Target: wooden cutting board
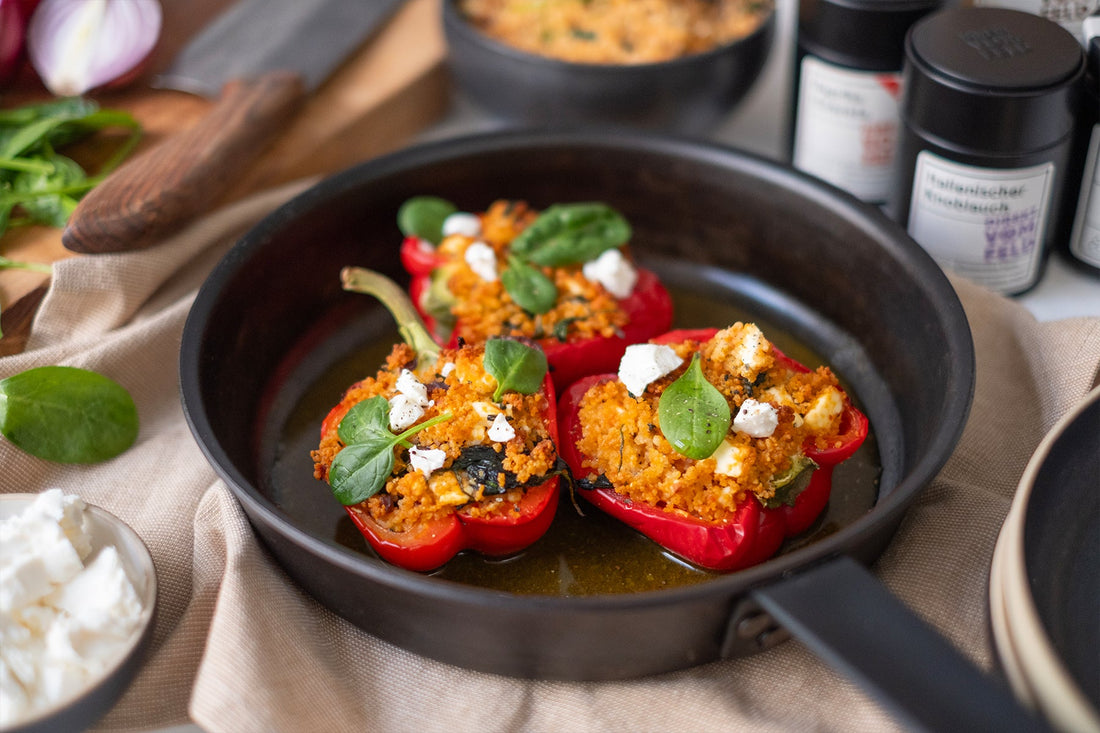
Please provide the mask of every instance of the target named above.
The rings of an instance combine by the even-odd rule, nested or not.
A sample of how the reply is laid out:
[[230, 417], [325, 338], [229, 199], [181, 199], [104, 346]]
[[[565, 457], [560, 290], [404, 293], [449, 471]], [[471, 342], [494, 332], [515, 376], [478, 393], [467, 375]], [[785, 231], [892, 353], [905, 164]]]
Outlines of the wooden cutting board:
[[[447, 87], [444, 66], [445, 49], [437, 0], [409, 0], [392, 19], [310, 97], [303, 108], [261, 158], [244, 172], [221, 203], [225, 203], [296, 178], [335, 172], [404, 145], [418, 132], [443, 116], [447, 105]], [[152, 89], [145, 81], [122, 91], [91, 95], [104, 107], [128, 110], [143, 125], [144, 133], [138, 152], [195, 123], [211, 108], [211, 101], [179, 92]], [[0, 316], [4, 335], [0, 342], [0, 355], [21, 352], [33, 313], [48, 281], [47, 274], [18, 270], [0, 270]], [[227, 0], [164, 0], [164, 31], [146, 78], [163, 67], [195, 31], [229, 4]], [[75, 256], [61, 245], [61, 230], [44, 227], [17, 227], [0, 238], [0, 254], [16, 261], [50, 263]], [[5, 108], [46, 98], [44, 91], [29, 84], [5, 94], [1, 101]], [[91, 147], [83, 152], [93, 163], [100, 152]]]

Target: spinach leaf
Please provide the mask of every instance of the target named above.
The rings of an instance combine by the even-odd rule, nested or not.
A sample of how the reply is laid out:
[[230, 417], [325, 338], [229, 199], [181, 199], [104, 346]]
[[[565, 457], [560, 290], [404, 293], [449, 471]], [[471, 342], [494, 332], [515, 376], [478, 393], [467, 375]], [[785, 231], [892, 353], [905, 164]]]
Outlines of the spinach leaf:
[[552, 280], [536, 267], [526, 263], [513, 256], [509, 256], [507, 266], [501, 273], [501, 282], [505, 289], [516, 304], [529, 313], [538, 314], [546, 313], [554, 307], [557, 299], [558, 291]]
[[451, 214], [457, 212], [457, 207], [451, 202], [439, 197], [431, 196], [416, 196], [405, 201], [398, 210], [397, 218], [398, 226], [405, 236], [414, 236], [438, 245], [442, 239], [442, 226], [445, 219]]
[[695, 353], [686, 371], [662, 392], [658, 405], [658, 416], [662, 433], [676, 451], [689, 458], [700, 460], [711, 456], [727, 434], [731, 424], [731, 413], [729, 405], [724, 396], [704, 376], [701, 366], [700, 355]]
[[45, 366], [28, 370], [0, 380], [0, 434], [27, 453], [47, 460], [65, 463], [93, 463], [113, 458], [131, 446], [137, 437], [139, 425], [137, 410], [129, 393], [118, 383], [96, 372], [67, 366]]
[[0, 255], [0, 270], [5, 269], [19, 269], [44, 273], [52, 273], [52, 266], [45, 263], [17, 261]]
[[631, 235], [631, 227], [624, 217], [606, 204], [594, 202], [567, 204], [556, 204], [549, 207], [512, 241], [511, 250], [517, 256], [535, 264], [546, 266], [558, 266], [583, 263], [594, 259], [607, 250], [620, 246], [628, 241]]
[[49, 162], [51, 169], [48, 173], [24, 172], [16, 176], [12, 182], [13, 200], [36, 222], [58, 228], [64, 227], [79, 200], [73, 193], [81, 194], [87, 189], [79, 184], [88, 180], [83, 169], [74, 160], [58, 154], [42, 159]]
[[[124, 111], [99, 109], [97, 103], [81, 98], [67, 98], [0, 112], [0, 235], [10, 226], [32, 224], [64, 227], [80, 198], [96, 185], [133, 150], [141, 136], [141, 125]], [[95, 174], [91, 175], [75, 161], [58, 153], [57, 149], [85, 138], [100, 130], [113, 127], [127, 128], [131, 132], [118, 146]]]
[[791, 467], [786, 471], [772, 478], [771, 483], [776, 490], [772, 497], [761, 502], [768, 508], [777, 508], [784, 505], [794, 506], [798, 495], [808, 486], [814, 471], [818, 466], [813, 460], [804, 455], [799, 455], [793, 459]]
[[518, 340], [499, 337], [495, 337], [488, 340], [485, 345], [484, 365], [487, 372], [497, 380], [498, 384], [493, 396], [494, 402], [499, 402], [504, 392], [510, 390], [525, 394], [533, 394], [541, 388], [548, 370], [548, 364], [545, 353], [538, 347], [528, 345]]
[[336, 456], [329, 469], [328, 480], [336, 499], [346, 506], [357, 504], [382, 491], [394, 465], [394, 448], [398, 445], [409, 447], [408, 438], [427, 427], [451, 419], [451, 413], [445, 413], [413, 426], [395, 436], [389, 429], [389, 404], [385, 397], [379, 395], [358, 403], [349, 410], [336, 430], [345, 446]]

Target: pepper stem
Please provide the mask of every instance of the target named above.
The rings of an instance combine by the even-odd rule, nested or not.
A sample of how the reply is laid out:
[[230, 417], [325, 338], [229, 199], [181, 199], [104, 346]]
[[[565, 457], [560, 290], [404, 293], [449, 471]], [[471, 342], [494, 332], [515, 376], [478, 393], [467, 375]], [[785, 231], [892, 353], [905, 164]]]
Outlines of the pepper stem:
[[342, 287], [347, 291], [370, 295], [378, 299], [392, 314], [396, 322], [401, 339], [415, 350], [420, 357], [432, 360], [438, 359], [441, 348], [433, 338], [406, 292], [392, 280], [377, 272], [359, 267], [349, 266], [342, 269], [340, 274]]

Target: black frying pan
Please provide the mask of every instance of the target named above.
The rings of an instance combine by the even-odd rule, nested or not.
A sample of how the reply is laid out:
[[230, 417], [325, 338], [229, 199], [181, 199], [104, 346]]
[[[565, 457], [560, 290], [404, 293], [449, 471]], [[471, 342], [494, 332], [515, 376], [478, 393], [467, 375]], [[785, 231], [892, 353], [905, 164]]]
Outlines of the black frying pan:
[[[974, 360], [968, 324], [952, 287], [925, 252], [876, 210], [821, 182], [754, 156], [700, 143], [639, 134], [516, 132], [441, 142], [396, 153], [336, 175], [278, 209], [244, 237], [218, 266], [199, 293], [182, 337], [181, 394], [188, 422], [208, 458], [238, 498], [260, 537], [291, 577], [322, 603], [374, 635], [423, 655], [477, 670], [522, 677], [579, 680], [619, 679], [663, 672], [766, 649], [792, 634], [863, 684], [910, 725], [945, 730], [1015, 730], [1034, 726], [1003, 686], [983, 675], [891, 595], [865, 568], [887, 545], [908, 506], [948, 459], [965, 424], [973, 389]], [[371, 299], [341, 292], [337, 273], [346, 264], [366, 265], [400, 279], [394, 211], [409, 195], [440, 194], [473, 211], [501, 197], [525, 199], [538, 209], [557, 201], [603, 200], [620, 209], [634, 225], [634, 252], [680, 283], [707, 297], [729, 300], [779, 327], [835, 367], [871, 419], [882, 469], [873, 506], [839, 523], [817, 540], [754, 568], [681, 588], [583, 597], [508, 593], [402, 571], [341, 542], [323, 522], [335, 503], [319, 483], [310, 490], [286, 488], [275, 467], [286, 465], [281, 431], [307, 392], [329, 379], [333, 402], [350, 379], [330, 377], [333, 365], [374, 342], [391, 340], [387, 317]], [[463, 634], [437, 633], [455, 618], [463, 619]], [[840, 505], [849, 489], [841, 480], [833, 490]]]

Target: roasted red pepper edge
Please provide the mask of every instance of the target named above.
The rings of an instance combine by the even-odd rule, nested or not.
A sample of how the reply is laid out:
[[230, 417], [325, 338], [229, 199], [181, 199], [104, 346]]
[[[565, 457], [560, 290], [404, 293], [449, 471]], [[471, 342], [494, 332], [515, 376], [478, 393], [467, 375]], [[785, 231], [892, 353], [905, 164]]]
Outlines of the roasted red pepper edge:
[[[462, 550], [472, 550], [491, 556], [503, 556], [515, 553], [531, 545], [545, 534], [555, 515], [558, 503], [560, 478], [556, 474], [540, 484], [528, 488], [512, 514], [487, 517], [471, 517], [461, 509], [451, 514], [407, 531], [395, 532], [380, 525], [359, 505], [344, 507], [352, 521], [378, 555], [392, 564], [414, 571], [425, 572], [439, 568]], [[548, 373], [542, 388], [548, 405], [545, 415], [549, 435], [556, 445], [559, 437], [553, 383]], [[322, 423], [322, 435], [337, 428], [350, 406], [341, 404], [333, 408]]]
[[[763, 562], [776, 553], [785, 538], [805, 531], [823, 511], [831, 494], [833, 467], [851, 456], [863, 442], [868, 432], [868, 419], [848, 401], [842, 420], [842, 433], [836, 446], [822, 450], [808, 440], [804, 452], [818, 464], [806, 488], [797, 496], [794, 505], [768, 509], [755, 499], [745, 501], [731, 517], [719, 523], [711, 523], [666, 511], [662, 508], [633, 501], [609, 488], [583, 490], [582, 495], [601, 510], [639, 531], [669, 551], [703, 568], [720, 572], [735, 571]], [[558, 421], [565, 441], [559, 445], [559, 453], [576, 477], [589, 473], [575, 444], [582, 433], [578, 412], [582, 397], [593, 384], [617, 378], [616, 374], [602, 374], [581, 378], [563, 393], [558, 406]], [[718, 329], [673, 330], [651, 341], [659, 343], [673, 343], [690, 339], [706, 342]], [[805, 372], [809, 369], [776, 349], [778, 359], [792, 370]]]
[[[671, 296], [654, 273], [643, 268], [637, 268], [638, 280], [632, 293], [618, 302], [627, 315], [628, 320], [620, 335], [563, 341], [551, 337], [537, 340], [547, 356], [555, 386], [560, 391], [582, 376], [616, 369], [627, 345], [644, 342], [668, 330], [672, 324], [673, 308]], [[443, 263], [431, 247], [415, 237], [405, 237], [400, 250], [400, 257], [404, 267], [412, 277], [409, 292], [430, 332], [436, 333], [435, 321], [420, 307], [421, 297], [430, 284], [431, 272]], [[453, 336], [448, 346], [456, 345]]]

